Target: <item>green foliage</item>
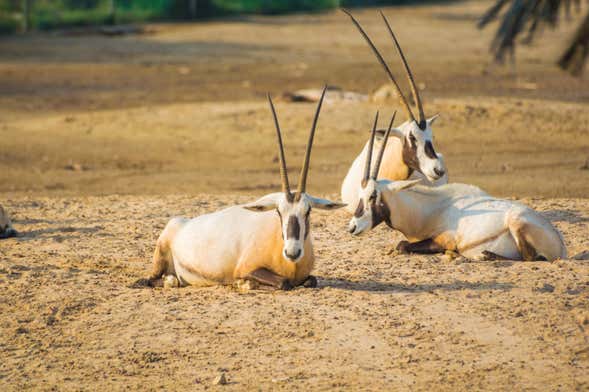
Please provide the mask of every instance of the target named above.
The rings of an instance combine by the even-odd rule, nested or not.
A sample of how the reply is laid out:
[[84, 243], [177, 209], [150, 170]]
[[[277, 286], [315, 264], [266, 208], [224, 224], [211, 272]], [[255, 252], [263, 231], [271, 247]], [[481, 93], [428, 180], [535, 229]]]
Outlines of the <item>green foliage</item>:
[[0, 34], [9, 34], [18, 31], [21, 24], [20, 19], [12, 15], [5, 13], [0, 13]]
[[213, 0], [213, 4], [220, 10], [231, 13], [248, 13], [271, 14], [277, 14], [298, 11], [315, 11], [335, 8], [340, 5], [340, 0], [285, 0], [281, 1], [265, 0]]
[[[193, 17], [189, 8], [190, 0], [115, 0], [115, 11], [114, 20], [110, 10], [111, 0], [31, 0], [32, 7], [31, 22], [33, 29], [45, 30], [49, 29], [109, 24], [114, 23], [128, 23], [167, 19], [187, 19]], [[196, 0], [196, 18], [203, 18], [241, 13], [252, 14], [281, 14], [300, 11], [313, 12], [336, 8], [342, 6], [348, 7], [431, 2], [437, 0]], [[0, 0], [0, 33], [4, 33], [18, 31], [22, 22], [22, 0]]]

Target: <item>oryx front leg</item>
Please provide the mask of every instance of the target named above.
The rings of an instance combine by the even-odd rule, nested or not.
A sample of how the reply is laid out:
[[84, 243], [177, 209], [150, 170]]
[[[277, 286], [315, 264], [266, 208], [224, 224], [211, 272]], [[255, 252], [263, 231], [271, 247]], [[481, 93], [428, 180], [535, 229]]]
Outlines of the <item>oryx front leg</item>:
[[245, 278], [253, 280], [265, 286], [268, 286], [280, 290], [291, 290], [293, 286], [288, 279], [273, 272], [265, 268], [260, 268], [249, 273]]
[[398, 244], [396, 249], [401, 253], [407, 254], [411, 253], [426, 254], [430, 254], [443, 253], [446, 249], [432, 240], [433, 239], [427, 239], [417, 242], [411, 243], [407, 241], [402, 241]]

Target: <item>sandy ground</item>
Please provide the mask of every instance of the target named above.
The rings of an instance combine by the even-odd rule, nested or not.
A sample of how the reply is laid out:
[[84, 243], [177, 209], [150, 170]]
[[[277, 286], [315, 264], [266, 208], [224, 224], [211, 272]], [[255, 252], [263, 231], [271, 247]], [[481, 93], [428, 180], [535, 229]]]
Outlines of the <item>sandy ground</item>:
[[[386, 8], [422, 88], [428, 114], [442, 113], [435, 127], [436, 148], [446, 156], [451, 180], [476, 184], [493, 194], [520, 199], [545, 213], [563, 233], [572, 259], [552, 263], [472, 262], [436, 257], [399, 256], [390, 251], [401, 237], [382, 227], [361, 238], [351, 238], [345, 230], [348, 218], [344, 212], [312, 214], [320, 288], [281, 293], [255, 292], [241, 293], [229, 287], [168, 289], [134, 288], [133, 283], [148, 273], [156, 237], [172, 215], [196, 216], [279, 189], [274, 132], [264, 94], [320, 87], [324, 81], [361, 93], [371, 93], [386, 80], [359, 35], [341, 13], [242, 18], [196, 24], [161, 24], [150, 26], [153, 34], [115, 38], [88, 36], [37, 35], [0, 38], [0, 202], [8, 209], [22, 237], [0, 241], [0, 390], [192, 389], [265, 390], [283, 389], [428, 390], [434, 385], [441, 390], [588, 390], [589, 378], [589, 170], [580, 170], [589, 156], [589, 81], [574, 79], [558, 71], [553, 64], [572, 27], [545, 34], [541, 45], [520, 50], [516, 76], [507, 68], [490, 67], [486, 50], [493, 30], [478, 32], [473, 24], [490, 1], [466, 1], [444, 6]], [[361, 149], [377, 106], [386, 117], [399, 107], [396, 103], [326, 103], [319, 125], [308, 186], [310, 192], [335, 198], [350, 162]], [[291, 170], [298, 170], [315, 105], [277, 101]], [[399, 65], [375, 9], [355, 12], [398, 71]], [[213, 386], [213, 378], [225, 372], [229, 385]]]
[[[352, 238], [345, 230], [348, 217], [345, 212], [313, 212], [313, 237], [317, 248], [319, 288], [274, 293], [262, 292], [240, 293], [230, 287], [165, 289], [133, 288], [134, 281], [148, 272], [154, 241], [170, 215], [197, 215], [249, 199], [243, 196], [197, 196], [156, 197], [125, 196], [69, 198], [21, 198], [9, 201], [7, 207], [15, 211], [16, 228], [23, 230], [23, 237], [3, 241], [0, 248], [0, 329], [0, 390], [44, 389], [149, 389], [308, 390], [312, 389], [417, 390], [465, 390], [479, 389], [498, 390], [588, 390], [589, 378], [589, 202], [580, 199], [522, 200], [544, 212], [564, 234], [572, 260], [549, 263], [447, 261], [438, 257], [397, 256], [389, 251], [401, 237], [383, 226], [364, 237]], [[213, 386], [213, 379], [224, 371], [230, 384], [224, 387]]]

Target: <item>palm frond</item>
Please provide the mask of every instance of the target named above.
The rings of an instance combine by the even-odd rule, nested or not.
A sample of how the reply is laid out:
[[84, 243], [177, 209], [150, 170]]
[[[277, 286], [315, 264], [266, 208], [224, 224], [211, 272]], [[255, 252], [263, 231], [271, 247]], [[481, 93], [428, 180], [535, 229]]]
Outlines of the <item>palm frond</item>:
[[[526, 34], [520, 42], [527, 44], [531, 44], [538, 33], [544, 25], [554, 29], [558, 24], [560, 15], [564, 13], [566, 20], [571, 20], [574, 14], [578, 15], [581, 11], [581, 0], [497, 0], [482, 16], [477, 24], [479, 28], [483, 28], [495, 19], [499, 19], [499, 25], [490, 47], [490, 51], [494, 54], [496, 61], [503, 62], [507, 53], [514, 54], [515, 49], [518, 38]], [[560, 67], [575, 75], [580, 75], [583, 71], [589, 55], [589, 12], [588, 12], [558, 63]]]

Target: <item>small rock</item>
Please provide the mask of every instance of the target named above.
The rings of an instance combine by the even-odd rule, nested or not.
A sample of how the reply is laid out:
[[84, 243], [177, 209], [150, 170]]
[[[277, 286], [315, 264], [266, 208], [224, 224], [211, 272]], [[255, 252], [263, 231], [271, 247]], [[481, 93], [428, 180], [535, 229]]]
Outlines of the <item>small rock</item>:
[[581, 325], [589, 325], [589, 315], [587, 314], [581, 314], [583, 313], [576, 315], [576, 321]]
[[501, 167], [501, 171], [505, 173], [505, 172], [509, 172], [513, 171], [513, 167], [508, 163], [503, 163]]
[[225, 385], [227, 384], [227, 380], [225, 374], [226, 373], [221, 373], [215, 379], [214, 378], [213, 385]]
[[64, 167], [67, 171], [68, 170], [79, 172], [87, 170], [87, 167], [83, 166], [82, 164], [76, 163], [70, 163]]

